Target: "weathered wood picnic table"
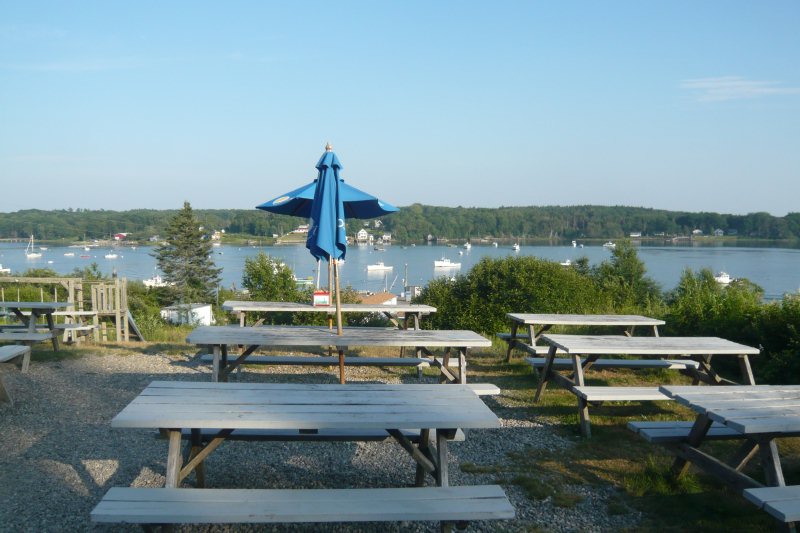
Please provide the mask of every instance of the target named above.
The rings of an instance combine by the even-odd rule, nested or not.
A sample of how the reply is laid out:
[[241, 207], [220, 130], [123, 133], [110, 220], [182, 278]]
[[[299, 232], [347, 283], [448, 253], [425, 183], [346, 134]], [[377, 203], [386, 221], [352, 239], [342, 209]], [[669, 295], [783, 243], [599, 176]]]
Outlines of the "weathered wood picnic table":
[[[407, 366], [432, 365], [440, 370], [440, 381], [454, 383], [466, 383], [466, 357], [468, 348], [491, 347], [491, 341], [474, 332], [466, 330], [403, 330], [383, 328], [344, 328], [342, 336], [324, 326], [266, 326], [252, 327], [222, 326], [201, 326], [192, 331], [187, 338], [188, 343], [211, 348], [213, 355], [213, 381], [226, 381], [230, 373], [242, 364], [299, 364], [339, 366], [342, 383], [345, 365], [361, 364], [380, 366], [402, 365]], [[251, 356], [258, 347], [324, 347], [335, 346], [339, 355], [338, 360], [332, 357], [264, 356]], [[414, 349], [417, 357], [345, 357], [344, 353], [349, 347], [402, 347]], [[240, 355], [232, 363], [228, 359], [228, 347], [232, 346], [245, 346]], [[443, 357], [433, 357], [431, 348], [445, 348]], [[453, 373], [452, 362], [457, 366], [457, 375]], [[451, 362], [451, 351], [455, 352], [455, 360]]]
[[[712, 385], [735, 384], [716, 373], [710, 364], [713, 356], [737, 356], [744, 381], [751, 385], [755, 384], [748, 355], [758, 355], [758, 349], [716, 337], [630, 337], [618, 335], [542, 335], [541, 340], [550, 346], [545, 364], [541, 372], [534, 402], [538, 401], [550, 380], [555, 380], [577, 396], [581, 430], [582, 434], [587, 437], [591, 435], [588, 406], [606, 401], [635, 401], [668, 400], [669, 398], [655, 387], [631, 387], [585, 386], [584, 372], [592, 367], [641, 369], [646, 368], [660, 368], [677, 370], [692, 377], [695, 385], [701, 382]], [[572, 375], [563, 375], [556, 371], [564, 363], [556, 358], [557, 351], [567, 355]], [[619, 358], [620, 356], [634, 356], [640, 359]]]
[[[462, 428], [499, 428], [499, 420], [468, 386], [385, 384], [280, 384], [172, 382], [154, 381], [112, 420], [112, 428], [157, 428], [169, 438], [165, 489], [112, 488], [92, 512], [93, 521], [153, 524], [190, 523], [399, 521], [404, 520], [441, 520], [448, 529], [453, 522], [514, 517], [514, 512], [500, 486], [449, 487], [448, 444]], [[344, 489], [180, 489], [181, 482], [194, 471], [199, 486], [205, 486], [204, 461], [217, 447], [243, 430], [253, 440], [262, 439], [309, 440], [375, 440], [375, 434], [395, 439], [414, 461], [416, 487]], [[186, 459], [181, 450], [181, 442], [188, 434], [191, 447]], [[204, 442], [200, 437], [202, 431], [214, 432], [213, 438]], [[434, 479], [436, 487], [424, 487], [428, 474]]]
[[[436, 312], [436, 308], [431, 306], [419, 304], [398, 303], [394, 305], [350, 304], [341, 304], [342, 313], [383, 313], [397, 328], [409, 329], [409, 321], [413, 322], [414, 329], [420, 329], [420, 323], [422, 317]], [[292, 302], [228, 301], [224, 301], [222, 309], [238, 315], [240, 326], [246, 326], [246, 313], [325, 313], [332, 316], [337, 312], [335, 306], [314, 306], [309, 304]]]
[[[672, 468], [675, 475], [682, 476], [690, 463], [717, 477], [737, 489], [744, 489], [744, 497], [783, 522], [790, 523], [800, 520], [800, 486], [785, 486], [776, 438], [800, 436], [800, 385], [733, 386], [708, 388], [665, 385], [659, 388], [664, 394], [695, 411], [697, 416], [693, 424], [679, 427], [674, 423], [665, 422], [658, 426], [640, 424], [634, 429], [649, 440], [667, 445], [677, 456]], [[705, 442], [721, 438], [741, 440], [742, 445], [729, 461], [725, 462], [700, 449]], [[759, 456], [765, 480], [763, 484], [744, 474], [742, 470], [754, 456]]]
[[[49, 302], [1, 301], [0, 308], [5, 308], [12, 312], [24, 326], [23, 330], [1, 327], [5, 331], [0, 331], [0, 341], [11, 341], [21, 343], [29, 346], [42, 341], [51, 340], [54, 350], [59, 350], [58, 333], [53, 317], [55, 311], [75, 305], [71, 302]], [[45, 318], [47, 332], [37, 332], [37, 322], [41, 316]]]
[[[620, 327], [626, 335], [632, 336], [637, 326], [651, 328], [654, 336], [659, 337], [658, 327], [666, 323], [662, 320], [636, 315], [561, 314], [518, 313], [509, 313], [505, 316], [511, 320], [511, 334], [502, 333], [497, 336], [508, 343], [507, 354], [507, 363], [511, 360], [512, 351], [516, 348], [522, 349], [532, 355], [541, 355], [546, 354], [549, 348], [539, 343], [540, 337], [554, 326]], [[527, 334], [522, 330], [527, 329]]]

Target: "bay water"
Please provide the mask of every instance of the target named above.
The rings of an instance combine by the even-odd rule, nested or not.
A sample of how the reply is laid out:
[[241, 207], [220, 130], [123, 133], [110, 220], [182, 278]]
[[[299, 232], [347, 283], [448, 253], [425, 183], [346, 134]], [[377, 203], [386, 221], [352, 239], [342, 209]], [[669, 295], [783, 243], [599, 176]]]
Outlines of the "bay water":
[[[560, 263], [586, 256], [593, 266], [610, 259], [611, 251], [599, 244], [574, 247], [570, 245], [522, 245], [517, 253], [508, 245], [474, 245], [468, 250], [461, 246], [419, 245], [414, 246], [386, 245], [382, 252], [371, 246], [350, 245], [341, 270], [341, 284], [375, 292], [383, 290], [399, 294], [405, 285], [423, 286], [434, 277], [465, 273], [483, 257], [534, 256]], [[779, 299], [786, 293], [796, 293], [800, 288], [800, 249], [794, 248], [691, 245], [640, 245], [637, 251], [647, 270], [647, 274], [668, 291], [676, 286], [683, 271], [688, 268], [696, 271], [707, 267], [715, 273], [723, 271], [735, 278], [746, 278], [764, 288], [766, 299]], [[149, 278], [158, 273], [152, 246], [83, 249], [74, 247], [52, 246], [42, 252], [42, 257], [33, 259], [26, 258], [24, 243], [0, 243], [0, 265], [18, 274], [30, 268], [49, 268], [63, 275], [70, 274], [76, 268], [84, 268], [95, 262], [102, 273], [140, 280]], [[225, 245], [213, 248], [213, 261], [222, 269], [222, 283], [225, 288], [240, 287], [245, 259], [263, 252], [283, 262], [293, 270], [298, 278], [316, 278], [316, 263], [303, 245], [279, 246], [238, 246]], [[434, 268], [434, 261], [444, 258], [461, 264], [460, 268]], [[380, 262], [393, 269], [375, 272], [366, 269]], [[322, 285], [327, 285], [327, 266], [323, 262]], [[117, 258], [105, 258], [113, 253]]]

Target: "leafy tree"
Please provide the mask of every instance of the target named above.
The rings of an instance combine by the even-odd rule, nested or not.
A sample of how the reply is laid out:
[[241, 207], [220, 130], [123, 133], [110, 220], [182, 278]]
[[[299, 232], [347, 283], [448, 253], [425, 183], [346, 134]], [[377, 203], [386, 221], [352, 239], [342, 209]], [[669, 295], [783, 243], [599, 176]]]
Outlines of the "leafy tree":
[[594, 269], [594, 276], [598, 285], [611, 297], [617, 312], [634, 311], [641, 311], [651, 313], [660, 307], [661, 299], [660, 289], [657, 283], [646, 275], [646, 269], [643, 262], [639, 259], [635, 247], [628, 241], [621, 241], [612, 252], [611, 261], [605, 261]]
[[290, 268], [283, 263], [261, 252], [254, 258], [246, 258], [245, 260], [242, 284], [249, 292], [251, 299], [265, 301], [296, 301], [299, 295], [296, 289], [293, 274]]
[[165, 281], [175, 284], [170, 287], [175, 303], [188, 303], [211, 300], [220, 281], [220, 273], [222, 269], [216, 267], [211, 259], [212, 245], [209, 239], [205, 239], [199, 223], [195, 217], [189, 202], [184, 202], [183, 209], [172, 218], [166, 230], [166, 242], [156, 248], [155, 253], [159, 267], [164, 274]]

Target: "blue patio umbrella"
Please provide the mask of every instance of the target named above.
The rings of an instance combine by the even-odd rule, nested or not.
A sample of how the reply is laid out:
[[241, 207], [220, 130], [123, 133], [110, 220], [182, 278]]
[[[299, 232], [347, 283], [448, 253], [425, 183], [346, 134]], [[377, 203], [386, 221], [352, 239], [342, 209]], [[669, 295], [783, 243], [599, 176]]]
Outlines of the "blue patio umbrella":
[[[398, 211], [398, 208], [356, 188], [346, 183], [342, 178], [338, 177], [338, 169], [342, 169], [334, 153], [333, 158], [338, 166], [337, 171], [339, 195], [343, 204], [345, 217], [347, 218], [366, 219], [378, 217]], [[314, 181], [299, 188], [256, 206], [256, 208], [277, 214], [293, 215], [307, 218], [311, 217], [312, 206], [317, 188], [318, 178]]]
[[[363, 219], [372, 218], [398, 211], [396, 207], [345, 183], [339, 174], [342, 167], [330, 144], [327, 144], [324, 153], [317, 164], [318, 178], [311, 183], [257, 206], [258, 209], [278, 214], [285, 214], [310, 218], [310, 226], [306, 246], [314, 257], [319, 261], [325, 259], [332, 265], [335, 290], [337, 329], [338, 335], [342, 334], [341, 306], [339, 286], [338, 261], [344, 260], [347, 248], [345, 222], [346, 218], [356, 218]], [[343, 352], [340, 350], [340, 380], [344, 383]]]

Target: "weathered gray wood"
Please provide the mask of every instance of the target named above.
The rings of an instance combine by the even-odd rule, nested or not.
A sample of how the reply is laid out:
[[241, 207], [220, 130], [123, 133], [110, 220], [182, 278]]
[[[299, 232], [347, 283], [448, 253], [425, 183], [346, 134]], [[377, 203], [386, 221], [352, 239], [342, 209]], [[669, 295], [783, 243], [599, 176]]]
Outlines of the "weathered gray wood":
[[[316, 442], [383, 441], [388, 439], [392, 436], [385, 430], [381, 429], [360, 430], [342, 429], [326, 429], [309, 431], [291, 430], [266, 430], [262, 429], [256, 430], [246, 430], [240, 429], [231, 432], [226, 436], [226, 440], [257, 441], [301, 441]], [[220, 428], [205, 428], [196, 430], [182, 429], [183, 440], [190, 439], [194, 430], [202, 442], [207, 442], [218, 435]], [[403, 429], [398, 431], [413, 443], [419, 443], [421, 439], [421, 429]], [[460, 442], [465, 440], [465, 435], [463, 431], [458, 431], [453, 440]]]
[[93, 522], [112, 523], [166, 524], [189, 523], [275, 523], [302, 522], [306, 523], [425, 520], [424, 521], [509, 519], [514, 517], [514, 510], [501, 488], [496, 485], [479, 486], [391, 488], [350, 489], [210, 489], [198, 490], [184, 489], [115, 487], [109, 490], [91, 514]]
[[623, 401], [670, 401], [671, 398], [659, 391], [658, 387], [638, 387], [616, 386], [575, 386], [573, 390], [578, 397], [590, 402]]
[[[245, 360], [245, 364], [313, 366], [339, 366], [339, 357], [319, 356], [299, 356], [291, 355], [277, 356], [251, 355]], [[350, 356], [344, 358], [345, 366], [399, 366], [430, 367], [430, 360], [425, 358], [395, 357], [372, 357]], [[207, 363], [213, 362], [213, 354], [206, 354], [201, 357], [201, 361]]]
[[744, 490], [743, 495], [746, 499], [767, 512], [777, 519], [783, 522], [796, 522], [800, 521], [800, 485], [788, 486], [756, 488], [752, 488]]
[[30, 353], [30, 347], [22, 345], [5, 345], [0, 347], [0, 363], [12, 362], [14, 359], [23, 358], [27, 355], [28, 357]]
[[[230, 301], [229, 301], [224, 301], [222, 309], [231, 312], [291, 312], [336, 314], [335, 306], [314, 306], [310, 304], [291, 302]], [[342, 312], [373, 313], [413, 313], [425, 315], [434, 313], [438, 310], [430, 305], [400, 303], [393, 305], [363, 304], [341, 304]]]
[[541, 337], [542, 341], [556, 346], [567, 353], [576, 353], [584, 355], [610, 355], [614, 354], [625, 355], [649, 355], [662, 357], [669, 356], [687, 357], [693, 355], [756, 355], [760, 353], [759, 349], [716, 337], [631, 337], [615, 335], [562, 335], [546, 334]]
[[[409, 384], [381, 387], [380, 383], [363, 387], [358, 384], [296, 384], [291, 388], [278, 384], [248, 384], [194, 383], [190, 386], [168, 382], [154, 382], [112, 420], [112, 427], [166, 428], [291, 429], [312, 429], [341, 428], [354, 429], [449, 428], [483, 428], [500, 426], [498, 419], [469, 387], [463, 385]], [[204, 397], [208, 403], [200, 403]]]
[[531, 325], [563, 325], [586, 326], [618, 326], [622, 327], [635, 326], [660, 326], [666, 323], [662, 320], [636, 315], [599, 315], [577, 314], [546, 314], [524, 313], [508, 313], [506, 316], [511, 320], [520, 324]]
[[252, 345], [274, 347], [297, 346], [337, 346], [342, 347], [355, 346], [456, 347], [491, 347], [491, 341], [474, 332], [466, 330], [403, 330], [376, 328], [344, 328], [342, 336], [323, 326], [273, 326], [251, 327], [227, 326], [201, 326], [192, 331], [187, 338], [188, 343], [200, 345]]
[[[692, 421], [633, 421], [628, 423], [628, 429], [639, 435], [649, 442], [662, 444], [667, 443], [681, 442], [686, 440], [693, 425]], [[719, 423], [713, 423], [704, 439], [712, 440], [729, 439], [741, 438], [741, 434]]]
[[[593, 368], [620, 368], [641, 369], [645, 368], [664, 369], [674, 369], [681, 370], [691, 367], [696, 367], [700, 364], [695, 361], [689, 360], [643, 359], [634, 360], [626, 359], [598, 359], [592, 362]], [[552, 365], [556, 368], [572, 368], [572, 360], [565, 358], [555, 358]], [[530, 357], [525, 359], [528, 364], [537, 368], [544, 367], [547, 359], [543, 357], [539, 358]]]

